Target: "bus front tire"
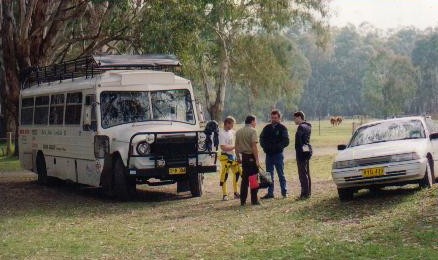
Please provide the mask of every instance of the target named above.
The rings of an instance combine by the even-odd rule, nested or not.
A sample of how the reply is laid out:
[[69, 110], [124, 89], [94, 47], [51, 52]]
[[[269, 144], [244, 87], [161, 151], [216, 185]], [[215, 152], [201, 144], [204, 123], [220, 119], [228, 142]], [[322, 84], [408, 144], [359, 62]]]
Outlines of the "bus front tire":
[[195, 173], [190, 176], [190, 191], [193, 197], [201, 197], [203, 192], [202, 188], [203, 180], [203, 174], [201, 173]]
[[127, 176], [126, 172], [126, 168], [123, 163], [123, 161], [119, 158], [115, 161], [113, 170], [114, 176], [113, 181], [114, 179], [114, 194], [116, 198], [122, 201], [126, 201], [132, 199], [132, 198], [135, 194], [136, 190], [136, 185], [135, 180], [133, 180]]

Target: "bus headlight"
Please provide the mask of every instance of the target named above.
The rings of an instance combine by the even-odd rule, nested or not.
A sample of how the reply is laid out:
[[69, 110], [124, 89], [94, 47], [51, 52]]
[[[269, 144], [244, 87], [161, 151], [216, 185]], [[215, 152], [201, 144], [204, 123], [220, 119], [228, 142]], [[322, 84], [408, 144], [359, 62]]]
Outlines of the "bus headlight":
[[151, 148], [149, 143], [145, 141], [146, 142], [141, 142], [138, 144], [136, 149], [138, 154], [142, 156], [145, 156], [150, 154], [151, 152]]
[[205, 151], [206, 149], [205, 145], [206, 143], [206, 138], [207, 138], [206, 134], [201, 132], [201, 133], [198, 134], [198, 150], [201, 151]]
[[96, 135], [94, 138], [94, 153], [96, 158], [103, 158], [109, 153], [110, 149], [109, 137], [104, 135]]

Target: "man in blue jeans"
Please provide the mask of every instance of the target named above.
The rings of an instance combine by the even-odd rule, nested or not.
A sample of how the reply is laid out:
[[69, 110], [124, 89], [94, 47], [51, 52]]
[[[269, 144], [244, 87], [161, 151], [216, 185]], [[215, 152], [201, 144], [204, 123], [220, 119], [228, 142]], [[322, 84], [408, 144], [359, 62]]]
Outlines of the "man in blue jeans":
[[[266, 154], [266, 170], [271, 173], [272, 180], [274, 180], [274, 167], [276, 169], [280, 184], [281, 188], [281, 193], [283, 198], [287, 198], [288, 194], [286, 180], [284, 174], [284, 159], [283, 152], [284, 148], [289, 145], [289, 140], [288, 131], [286, 127], [281, 123], [281, 114], [279, 110], [273, 110], [271, 113], [271, 123], [265, 126], [262, 131], [260, 137], [260, 143], [263, 149]], [[274, 198], [274, 183], [268, 189], [268, 193], [261, 198], [266, 199]]]

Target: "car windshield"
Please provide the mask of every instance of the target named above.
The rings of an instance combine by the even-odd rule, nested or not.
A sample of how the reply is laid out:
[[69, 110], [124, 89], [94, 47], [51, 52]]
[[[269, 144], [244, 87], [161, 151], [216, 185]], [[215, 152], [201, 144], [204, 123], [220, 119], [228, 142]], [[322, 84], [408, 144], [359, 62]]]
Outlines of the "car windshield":
[[392, 141], [408, 139], [412, 139], [425, 138], [425, 134], [423, 126], [421, 120], [402, 120], [398, 121], [390, 121], [382, 122], [362, 127], [357, 130], [353, 136], [349, 146], [351, 147], [375, 143]]
[[129, 123], [141, 122], [153, 120], [164, 121], [177, 121], [185, 123], [194, 124], [195, 122], [193, 107], [191, 97], [189, 90], [182, 90], [145, 91], [119, 92], [121, 91], [102, 92], [100, 96], [102, 123], [102, 127], [106, 128], [118, 125]]

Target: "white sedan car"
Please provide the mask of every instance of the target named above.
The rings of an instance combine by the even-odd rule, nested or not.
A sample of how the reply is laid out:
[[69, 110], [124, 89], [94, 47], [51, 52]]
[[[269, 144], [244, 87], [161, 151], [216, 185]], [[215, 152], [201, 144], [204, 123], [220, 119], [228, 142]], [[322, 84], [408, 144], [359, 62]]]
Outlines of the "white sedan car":
[[372, 189], [387, 186], [398, 186], [415, 183], [424, 188], [432, 186], [435, 181], [434, 165], [438, 160], [438, 132], [431, 119], [426, 117], [405, 117], [374, 122], [363, 125], [355, 131], [348, 145], [338, 145], [339, 152], [332, 166], [332, 177], [337, 186], [340, 200], [349, 200], [353, 198], [353, 194], [361, 189]]

